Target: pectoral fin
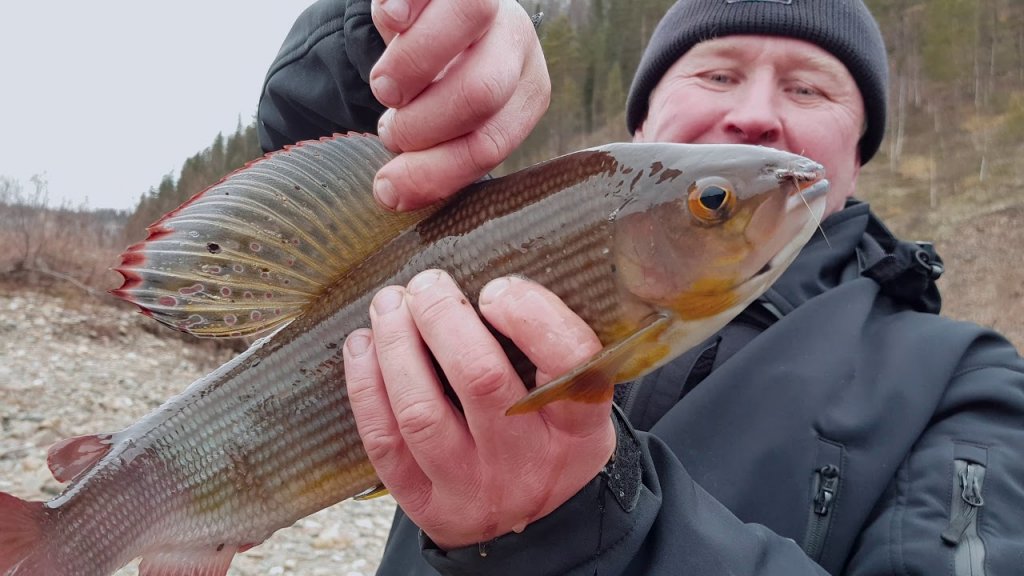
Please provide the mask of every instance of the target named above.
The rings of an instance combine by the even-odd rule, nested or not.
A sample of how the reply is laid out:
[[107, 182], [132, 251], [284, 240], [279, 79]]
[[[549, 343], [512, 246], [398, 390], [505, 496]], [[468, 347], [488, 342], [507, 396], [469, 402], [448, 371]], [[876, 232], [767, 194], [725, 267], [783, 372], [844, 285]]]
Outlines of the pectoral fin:
[[668, 352], [668, 348], [659, 342], [659, 337], [671, 322], [667, 315], [655, 315], [623, 339], [607, 346], [583, 365], [564, 375], [536, 388], [506, 411], [506, 415], [524, 414], [537, 411], [554, 401], [565, 399], [587, 403], [599, 403], [610, 399], [613, 394], [615, 385], [637, 376], [659, 360]]
[[390, 494], [389, 490], [382, 484], [377, 484], [377, 485], [361, 493], [354, 496], [353, 499], [357, 501], [365, 501], [385, 496]]

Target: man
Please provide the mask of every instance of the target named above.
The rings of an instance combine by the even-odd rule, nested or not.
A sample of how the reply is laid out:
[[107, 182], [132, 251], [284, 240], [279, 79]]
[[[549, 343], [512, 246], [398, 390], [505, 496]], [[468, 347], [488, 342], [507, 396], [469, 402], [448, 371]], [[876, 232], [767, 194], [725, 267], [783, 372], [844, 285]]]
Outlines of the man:
[[[1024, 360], [997, 334], [937, 316], [940, 263], [927, 248], [894, 239], [863, 203], [852, 200], [860, 167], [876, 153], [885, 128], [886, 53], [876, 23], [860, 0], [679, 0], [656, 29], [635, 77], [628, 104], [628, 124], [637, 141], [728, 142], [767, 145], [804, 154], [824, 164], [833, 185], [822, 229], [766, 296], [719, 333], [663, 369], [616, 392], [618, 409], [609, 420], [609, 406], [551, 405], [536, 415], [510, 419], [501, 412], [525, 392], [492, 337], [446, 274], [428, 270], [404, 287], [384, 288], [371, 305], [372, 329], [352, 334], [346, 346], [346, 368], [353, 407], [368, 453], [400, 506], [380, 569], [383, 574], [741, 574], [746, 575], [1021, 574], [1024, 540]], [[387, 145], [403, 153], [379, 172], [374, 194], [386, 206], [402, 211], [443, 197], [491, 169], [520, 142], [547, 102], [548, 84], [526, 14], [511, 1], [386, 0], [370, 5], [319, 2], [300, 18], [270, 72], [260, 110], [261, 136], [265, 149], [346, 129], [378, 131]], [[573, 367], [601, 348], [591, 331], [554, 296], [525, 279], [501, 279], [480, 293], [480, 314], [527, 352], [544, 380]], [[438, 386], [432, 355], [461, 399], [465, 416], [453, 409]]]

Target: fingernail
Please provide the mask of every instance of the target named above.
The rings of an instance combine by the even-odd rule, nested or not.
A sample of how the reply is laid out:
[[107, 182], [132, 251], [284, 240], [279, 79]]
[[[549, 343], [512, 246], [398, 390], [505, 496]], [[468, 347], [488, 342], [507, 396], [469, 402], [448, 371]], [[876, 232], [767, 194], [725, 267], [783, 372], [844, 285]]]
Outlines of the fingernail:
[[377, 175], [374, 184], [373, 192], [378, 202], [387, 208], [392, 210], [396, 209], [398, 202], [397, 195], [393, 185], [388, 178]]
[[395, 23], [404, 24], [409, 16], [409, 5], [403, 0], [383, 0], [380, 6], [381, 10], [387, 14]]
[[485, 285], [479, 296], [479, 303], [482, 305], [488, 304], [493, 301], [510, 286], [510, 281], [507, 277], [503, 277], [491, 281]]
[[377, 314], [385, 314], [398, 308], [403, 298], [403, 296], [400, 288], [392, 287], [387, 287], [378, 292], [374, 298], [372, 303], [374, 310]]
[[441, 271], [437, 270], [427, 270], [416, 275], [408, 284], [408, 291], [412, 294], [420, 293], [435, 284], [440, 277]]
[[389, 107], [395, 107], [401, 102], [401, 94], [397, 85], [389, 76], [381, 75], [371, 81], [371, 88], [378, 101], [382, 104]]
[[362, 355], [368, 350], [370, 341], [369, 337], [365, 334], [356, 332], [348, 337], [346, 345], [350, 353], [354, 358]]

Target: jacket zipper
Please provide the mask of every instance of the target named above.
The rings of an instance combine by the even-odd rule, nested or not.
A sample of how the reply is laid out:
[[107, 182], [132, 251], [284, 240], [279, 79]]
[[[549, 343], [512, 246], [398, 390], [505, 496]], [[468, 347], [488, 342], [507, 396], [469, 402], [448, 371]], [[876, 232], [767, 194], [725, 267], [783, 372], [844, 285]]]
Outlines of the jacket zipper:
[[815, 470], [814, 493], [803, 548], [806, 554], [815, 561], [820, 560], [833, 515], [833, 508], [838, 492], [840, 480], [840, 468], [832, 464], [827, 464]]
[[951, 506], [951, 521], [941, 535], [943, 542], [954, 548], [954, 574], [958, 576], [963, 575], [980, 576], [984, 574], [985, 547], [978, 533], [978, 513], [985, 504], [982, 491], [986, 471], [984, 465], [964, 460], [955, 460], [955, 480], [957, 489], [954, 490]]

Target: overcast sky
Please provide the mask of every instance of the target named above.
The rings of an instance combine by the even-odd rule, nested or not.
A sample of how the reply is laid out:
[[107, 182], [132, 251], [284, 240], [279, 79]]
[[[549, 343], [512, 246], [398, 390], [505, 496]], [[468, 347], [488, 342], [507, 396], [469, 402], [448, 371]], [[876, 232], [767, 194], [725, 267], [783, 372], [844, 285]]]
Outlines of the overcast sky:
[[134, 208], [140, 196], [172, 170], [176, 177], [184, 159], [209, 146], [218, 132], [233, 133], [239, 119], [247, 125], [254, 117], [263, 78], [293, 21], [312, 0], [175, 0], [168, 2], [101, 0], [94, 2], [63, 0], [11, 0], [0, 3], [0, 175], [19, 180], [26, 191], [33, 189], [29, 177], [42, 173], [49, 183], [51, 206], [67, 198], [75, 207], [87, 199], [89, 208]]

